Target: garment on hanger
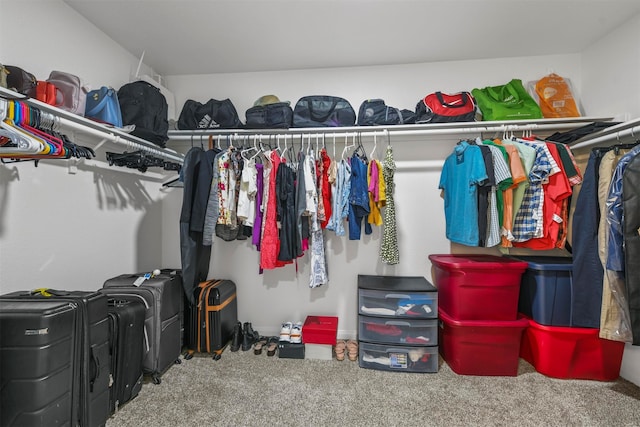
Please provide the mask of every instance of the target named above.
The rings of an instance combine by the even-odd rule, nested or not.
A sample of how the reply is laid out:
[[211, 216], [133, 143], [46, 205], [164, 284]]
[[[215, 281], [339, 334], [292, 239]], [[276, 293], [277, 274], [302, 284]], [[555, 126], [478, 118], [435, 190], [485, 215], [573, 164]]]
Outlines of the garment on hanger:
[[395, 210], [394, 193], [395, 186], [394, 179], [394, 175], [396, 167], [393, 155], [392, 145], [388, 145], [386, 151], [383, 167], [383, 178], [385, 182], [386, 192], [386, 205], [383, 222], [382, 241], [380, 247], [380, 257], [381, 261], [387, 264], [394, 265], [399, 263], [400, 259], [397, 236], [397, 230]]
[[348, 216], [349, 240], [360, 240], [362, 223], [364, 222], [365, 230], [365, 234], [370, 235], [372, 232], [371, 224], [366, 220], [369, 214], [369, 201], [367, 181], [367, 165], [364, 159], [354, 153], [351, 159], [351, 189], [349, 195], [349, 212]]
[[[481, 151], [478, 146], [470, 144], [466, 141], [461, 141], [456, 146], [451, 154], [446, 159], [442, 169], [439, 186], [444, 192], [445, 206], [446, 236], [450, 241], [470, 246], [479, 246], [477, 186], [487, 179], [487, 175]], [[390, 188], [387, 182], [388, 193]], [[385, 172], [388, 166], [385, 164]]]
[[625, 280], [626, 294], [629, 310], [629, 317], [632, 336], [632, 344], [636, 346], [640, 345], [640, 229], [640, 155], [636, 154], [627, 165], [623, 174], [622, 196], [623, 212], [623, 231], [625, 263]]
[[184, 179], [183, 200], [179, 223], [182, 273], [184, 290], [187, 298], [191, 304], [195, 304], [194, 291], [199, 282], [206, 280], [208, 274], [211, 251], [211, 246], [203, 244], [204, 221], [212, 177], [212, 159], [200, 147], [194, 147], [186, 153], [183, 166], [184, 172]]

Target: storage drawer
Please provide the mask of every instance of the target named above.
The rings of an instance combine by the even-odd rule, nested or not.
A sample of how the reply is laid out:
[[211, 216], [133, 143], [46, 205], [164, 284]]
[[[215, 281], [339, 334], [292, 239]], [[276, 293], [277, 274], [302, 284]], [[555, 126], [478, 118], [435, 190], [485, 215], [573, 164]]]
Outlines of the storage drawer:
[[363, 341], [386, 344], [402, 344], [426, 346], [430, 346], [437, 345], [438, 329], [437, 319], [419, 320], [421, 319], [394, 319], [359, 316], [359, 339]]
[[359, 289], [358, 293], [359, 297], [359, 303], [358, 310], [359, 314], [383, 317], [406, 318], [437, 318], [438, 308], [437, 302], [438, 296], [437, 292], [406, 292], [388, 291], [365, 289]]
[[359, 366], [362, 368], [391, 371], [427, 373], [434, 373], [438, 371], [438, 346], [394, 346], [373, 344], [360, 342], [359, 347]]

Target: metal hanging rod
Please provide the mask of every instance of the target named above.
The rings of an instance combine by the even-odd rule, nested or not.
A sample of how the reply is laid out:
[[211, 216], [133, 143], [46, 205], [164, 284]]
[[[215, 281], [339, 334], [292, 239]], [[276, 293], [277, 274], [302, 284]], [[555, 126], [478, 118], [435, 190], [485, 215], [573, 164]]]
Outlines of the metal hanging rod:
[[615, 143], [622, 140], [630, 137], [640, 140], [640, 118], [621, 123], [604, 129], [599, 132], [584, 138], [575, 143], [570, 146], [572, 150], [592, 146]]
[[20, 101], [40, 110], [47, 112], [55, 116], [60, 126], [69, 130], [99, 138], [101, 140], [95, 145], [97, 146], [106, 141], [135, 150], [142, 150], [151, 154], [157, 157], [181, 164], [184, 162], [184, 155], [174, 150], [159, 147], [152, 143], [122, 131], [115, 128], [108, 127], [99, 123], [39, 101], [35, 99], [26, 97], [19, 93], [0, 87], [0, 96], [6, 99]]
[[230, 137], [236, 139], [243, 139], [249, 136], [261, 138], [278, 137], [289, 137], [293, 136], [312, 137], [324, 136], [328, 137], [345, 138], [355, 135], [365, 136], [386, 136], [392, 137], [407, 136], [428, 136], [466, 134], [490, 132], [494, 133], [501, 132], [540, 131], [570, 129], [589, 122], [610, 120], [610, 118], [594, 118], [583, 117], [568, 119], [545, 119], [522, 121], [467, 122], [384, 126], [361, 126], [322, 128], [257, 129], [214, 129], [169, 131], [170, 142], [198, 142], [200, 138], [212, 136]]

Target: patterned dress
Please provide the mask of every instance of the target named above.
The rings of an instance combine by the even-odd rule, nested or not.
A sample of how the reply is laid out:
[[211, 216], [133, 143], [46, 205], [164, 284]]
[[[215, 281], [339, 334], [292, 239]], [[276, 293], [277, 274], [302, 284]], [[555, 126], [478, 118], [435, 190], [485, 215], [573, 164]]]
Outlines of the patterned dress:
[[399, 253], [397, 239], [397, 233], [395, 213], [395, 204], [393, 195], [394, 191], [394, 173], [396, 168], [393, 156], [392, 148], [389, 144], [387, 148], [383, 165], [383, 177], [386, 187], [386, 205], [383, 223], [383, 233], [380, 251], [380, 259], [385, 263], [393, 265], [399, 263]]

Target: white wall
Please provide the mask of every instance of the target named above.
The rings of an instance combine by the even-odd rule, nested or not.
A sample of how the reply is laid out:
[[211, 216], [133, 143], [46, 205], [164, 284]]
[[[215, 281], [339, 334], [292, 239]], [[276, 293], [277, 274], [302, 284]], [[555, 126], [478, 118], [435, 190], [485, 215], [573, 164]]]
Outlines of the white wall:
[[[246, 242], [226, 242], [216, 238], [209, 277], [233, 279], [238, 287], [240, 321], [250, 321], [262, 334], [275, 334], [279, 329], [280, 323], [287, 320], [303, 320], [309, 313], [339, 316], [339, 336], [355, 337], [357, 330], [357, 274], [418, 275], [431, 279], [428, 255], [434, 253], [449, 253], [453, 250], [444, 233], [443, 203], [438, 190], [440, 167], [407, 167], [409, 161], [443, 161], [463, 135], [435, 138], [408, 138], [391, 140], [398, 169], [395, 175], [397, 189], [395, 194], [401, 263], [396, 266], [385, 265], [379, 261], [380, 229], [359, 241], [349, 241], [347, 237], [338, 237], [331, 231], [325, 232], [330, 284], [313, 290], [308, 287], [309, 268], [307, 255], [299, 261], [298, 273], [293, 265], [258, 275], [258, 253]], [[175, 96], [179, 108], [189, 98], [204, 102], [211, 98], [222, 99], [230, 97], [244, 122], [244, 113], [260, 95], [273, 94], [294, 104], [303, 95], [322, 94], [342, 96], [357, 110], [365, 98], [383, 98], [390, 106], [413, 109], [422, 96], [437, 90], [452, 92], [505, 83], [514, 77], [527, 81], [541, 78], [550, 69], [571, 79], [579, 87], [581, 79], [579, 54], [548, 56], [357, 68], [184, 76], [167, 76], [166, 81]], [[165, 226], [177, 221], [181, 195], [171, 194], [163, 203]], [[179, 249], [169, 243], [179, 239], [177, 232], [164, 235], [164, 263], [174, 264], [179, 258]], [[377, 155], [382, 159], [384, 142], [378, 140]], [[372, 139], [364, 140], [367, 152], [373, 148]], [[345, 141], [339, 140], [336, 151], [339, 157]], [[186, 150], [191, 144], [173, 144], [175, 148]], [[328, 151], [333, 152], [333, 140], [329, 138]]]
[[[161, 261], [161, 195], [159, 188], [164, 177], [157, 173], [142, 174], [121, 168], [109, 167], [105, 160], [106, 146], [96, 152], [100, 160], [78, 162], [76, 174], [69, 173], [68, 167], [71, 162], [64, 160], [44, 160], [35, 168], [33, 162], [0, 165], [0, 293], [44, 287], [84, 290], [98, 289], [105, 279], [121, 273], [155, 268]], [[0, 27], [0, 62], [20, 66], [43, 80], [55, 69], [79, 75], [91, 86], [109, 85], [117, 88], [128, 81], [131, 70], [135, 71], [137, 60], [61, 1], [1, 1], [0, 8], [3, 21]], [[71, 139], [80, 144], [94, 145], [79, 134]]]
[[[592, 111], [604, 114], [615, 114], [617, 120], [628, 120], [640, 117], [640, 54], [640, 15], [636, 15], [615, 31], [606, 36], [584, 51], [582, 57], [583, 83], [583, 104]], [[621, 371], [621, 376], [635, 383], [640, 385], [640, 347], [626, 344]]]

